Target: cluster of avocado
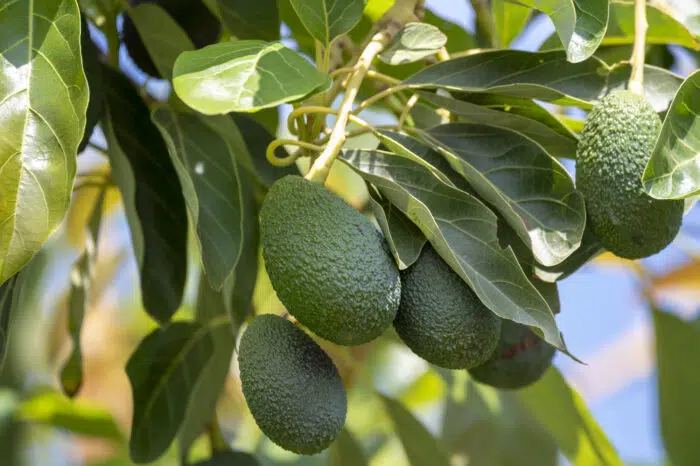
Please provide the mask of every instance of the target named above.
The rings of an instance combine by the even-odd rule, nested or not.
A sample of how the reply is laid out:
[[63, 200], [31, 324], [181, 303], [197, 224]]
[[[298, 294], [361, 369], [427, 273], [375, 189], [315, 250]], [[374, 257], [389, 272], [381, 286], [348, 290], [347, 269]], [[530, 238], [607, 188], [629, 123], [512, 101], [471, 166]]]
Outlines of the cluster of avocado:
[[[450, 369], [468, 369], [477, 381], [505, 389], [521, 388], [539, 379], [551, 363], [555, 350], [526, 327], [498, 317], [482, 304], [475, 294], [430, 245], [426, 245], [416, 263], [403, 272], [399, 271], [383, 237], [368, 218], [322, 186], [291, 174], [279, 180], [269, 190], [260, 213], [263, 256], [271, 282], [283, 304], [298, 321], [318, 336], [340, 345], [360, 345], [376, 339], [393, 323], [398, 334], [412, 351], [430, 363]], [[273, 441], [285, 449], [302, 454], [314, 454], [328, 447], [342, 429], [346, 418], [347, 398], [343, 383], [333, 362], [310, 336], [290, 321], [275, 315], [262, 315], [255, 318], [243, 335], [238, 355], [243, 392], [251, 412], [262, 431]]]

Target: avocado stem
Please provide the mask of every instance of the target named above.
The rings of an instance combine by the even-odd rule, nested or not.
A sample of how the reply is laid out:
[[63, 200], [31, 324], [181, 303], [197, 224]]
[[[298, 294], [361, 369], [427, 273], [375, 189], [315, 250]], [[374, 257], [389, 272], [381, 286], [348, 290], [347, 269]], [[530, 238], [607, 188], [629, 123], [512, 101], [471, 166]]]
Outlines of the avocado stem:
[[645, 59], [646, 41], [646, 34], [648, 26], [646, 15], [646, 0], [635, 0], [635, 33], [633, 51], [630, 61], [632, 69], [628, 85], [629, 90], [643, 96], [643, 75]]

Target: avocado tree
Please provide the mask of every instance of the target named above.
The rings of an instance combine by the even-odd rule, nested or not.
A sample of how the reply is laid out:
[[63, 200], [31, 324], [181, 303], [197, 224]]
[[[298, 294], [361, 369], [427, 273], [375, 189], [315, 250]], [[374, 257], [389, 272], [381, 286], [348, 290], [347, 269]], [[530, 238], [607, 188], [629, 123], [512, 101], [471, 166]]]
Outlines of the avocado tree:
[[[624, 463], [577, 393], [552, 364], [555, 354], [582, 363], [555, 321], [561, 305], [556, 284], [602, 254], [637, 260], [660, 252], [678, 236], [683, 217], [700, 193], [700, 74], [698, 68], [700, 2], [633, 0], [541, 1], [471, 0], [475, 26], [470, 31], [432, 12], [435, 1], [407, 0], [0, 0], [0, 447], [5, 465], [27, 464], [26, 450], [38, 425], [102, 441], [99, 460], [84, 454], [79, 464], [320, 465], [555, 465], [564, 457], [573, 465], [620, 465]], [[700, 371], [692, 371], [700, 354], [700, 326], [654, 309], [661, 432], [671, 465], [700, 465], [696, 428], [700, 418]], [[102, 308], [95, 304], [114, 288], [134, 297], [143, 322], [127, 341], [128, 410], [125, 418], [89, 400], [92, 387], [108, 390], [106, 379], [90, 375], [90, 345], [112, 344], [87, 330]], [[540, 32], [543, 18], [555, 31], [535, 52], [511, 48], [518, 35]], [[633, 265], [649, 308], [661, 308], [644, 265]], [[426, 365], [418, 377], [389, 357], [393, 347]], [[51, 363], [42, 371], [28, 361], [39, 351], [28, 335], [46, 345]], [[47, 328], [34, 310], [48, 299], [58, 318]], [[137, 280], [125, 289], [121, 263], [133, 264]], [[410, 386], [397, 386], [386, 368], [398, 368]], [[427, 400], [440, 408], [426, 417], [416, 408]], [[129, 239], [127, 251], [113, 252], [120, 232]]]

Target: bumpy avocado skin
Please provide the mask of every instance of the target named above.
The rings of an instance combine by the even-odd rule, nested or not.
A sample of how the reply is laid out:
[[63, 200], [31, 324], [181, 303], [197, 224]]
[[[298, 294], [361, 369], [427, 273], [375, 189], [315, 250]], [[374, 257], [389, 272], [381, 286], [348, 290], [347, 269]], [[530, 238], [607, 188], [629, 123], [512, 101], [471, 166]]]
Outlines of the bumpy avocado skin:
[[401, 289], [399, 272], [382, 236], [369, 220], [343, 200], [320, 185], [306, 180], [299, 176], [289, 175], [275, 182], [268, 192], [260, 212], [261, 241], [264, 260], [273, 288], [290, 313], [317, 335], [340, 345], [359, 345], [377, 338], [391, 325], [399, 306]]
[[661, 121], [654, 110], [644, 97], [626, 90], [616, 90], [605, 97], [590, 113], [584, 127], [578, 148], [576, 166], [577, 187], [585, 196], [588, 216], [593, 232], [605, 248], [622, 258], [635, 259], [646, 257], [660, 251], [674, 239], [680, 228], [683, 211], [683, 202], [675, 200], [656, 200], [645, 194], [641, 180], [641, 176], [654, 148], [655, 142], [661, 128]]
[[347, 409], [346, 391], [336, 368], [329, 357], [307, 334], [290, 322], [278, 316], [269, 314], [259, 316], [253, 320], [241, 339], [238, 357], [243, 393], [249, 408], [260, 429], [274, 442], [283, 448], [296, 453], [310, 455], [322, 451], [332, 443], [344, 425]]
[[502, 321], [501, 334], [496, 349], [485, 363], [467, 370], [471, 376], [479, 382], [501, 389], [519, 389], [536, 382], [550, 366], [555, 353], [555, 348], [544, 341], [526, 326], [505, 319]]
[[[216, 43], [222, 30], [218, 20], [201, 0], [129, 0], [129, 4], [133, 7], [145, 3], [152, 3], [162, 7], [187, 34], [197, 49]], [[145, 73], [153, 77], [162, 78], [151, 58], [141, 38], [135, 25], [129, 15], [125, 13], [122, 29], [123, 41], [129, 55], [137, 66]]]
[[501, 330], [501, 319], [487, 308], [483, 304], [471, 289], [442, 259], [436, 251], [428, 244], [424, 248], [416, 263], [401, 273], [402, 283], [401, 303], [393, 326], [401, 338], [412, 351], [425, 360], [438, 366], [450, 369], [463, 369], [476, 366], [486, 361], [496, 348]]

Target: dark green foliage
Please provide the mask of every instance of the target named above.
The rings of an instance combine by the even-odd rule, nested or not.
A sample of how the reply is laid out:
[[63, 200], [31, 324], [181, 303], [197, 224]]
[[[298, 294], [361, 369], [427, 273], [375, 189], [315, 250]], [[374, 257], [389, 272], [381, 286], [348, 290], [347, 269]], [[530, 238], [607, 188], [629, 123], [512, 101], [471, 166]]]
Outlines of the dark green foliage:
[[265, 264], [272, 284], [278, 296], [293, 316], [319, 336], [342, 345], [356, 345], [368, 342], [380, 336], [394, 319], [400, 302], [400, 279], [398, 270], [382, 236], [368, 219], [341, 199], [320, 185], [308, 181], [298, 176], [287, 176], [274, 183], [266, 197], [261, 210], [261, 239]]
[[[129, 0], [129, 4], [133, 7], [145, 3], [153, 3], [163, 8], [187, 34], [198, 49], [217, 42], [220, 34], [221, 28], [218, 20], [201, 0]], [[124, 44], [130, 56], [134, 62], [142, 71], [151, 76], [162, 78], [151, 58], [135, 25], [129, 16], [125, 13], [124, 17], [122, 35]]]
[[531, 384], [538, 380], [550, 366], [555, 353], [555, 348], [544, 341], [526, 326], [504, 319], [502, 323], [501, 334], [498, 344], [488, 361], [476, 367], [469, 369], [470, 375], [479, 382], [501, 389], [515, 389], [522, 388]]
[[275, 315], [268, 314], [259, 316], [251, 323], [241, 340], [238, 357], [242, 387], [248, 406], [260, 429], [274, 442], [285, 449], [302, 454], [313, 454], [322, 451], [332, 443], [344, 425], [347, 408], [346, 392], [337, 370], [329, 357], [307, 334], [287, 320]]
[[86, 147], [94, 128], [102, 117], [104, 112], [104, 93], [102, 79], [102, 72], [99, 60], [99, 51], [92, 41], [90, 37], [87, 21], [83, 18], [81, 25], [81, 46], [83, 66], [89, 89], [89, 100], [86, 115], [86, 122], [84, 134], [78, 149], [78, 153], [82, 152]]
[[501, 319], [484, 306], [472, 290], [442, 259], [430, 245], [426, 245], [419, 258], [413, 266], [402, 272], [402, 287], [401, 302], [394, 326], [398, 334], [411, 350], [427, 361], [445, 368], [458, 369], [473, 367], [486, 361], [495, 349], [499, 339], [501, 324]]
[[641, 181], [641, 176], [650, 157], [661, 128], [661, 121], [649, 103], [643, 97], [626, 90], [612, 92], [592, 110], [585, 124], [578, 150], [576, 166], [577, 187], [585, 196], [589, 220], [592, 230], [604, 247], [620, 257], [634, 259], [646, 257], [660, 251], [674, 239], [680, 228], [683, 211], [683, 201], [655, 200], [646, 194]]

